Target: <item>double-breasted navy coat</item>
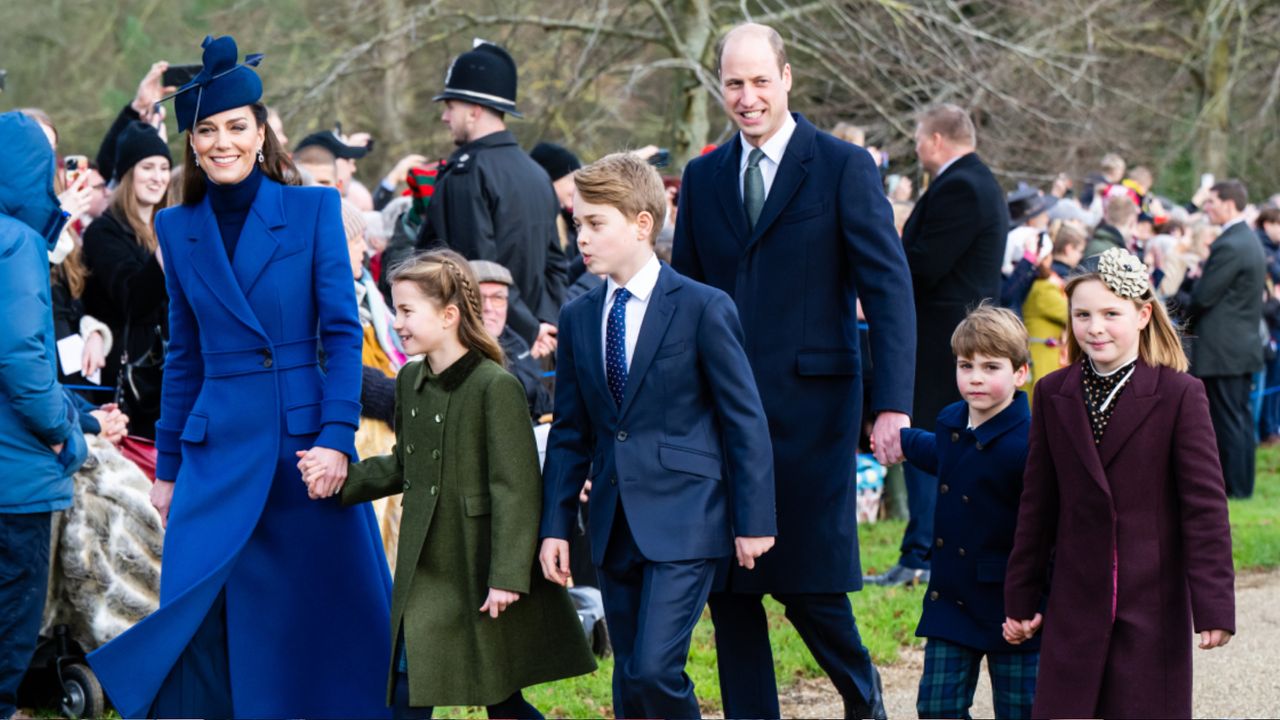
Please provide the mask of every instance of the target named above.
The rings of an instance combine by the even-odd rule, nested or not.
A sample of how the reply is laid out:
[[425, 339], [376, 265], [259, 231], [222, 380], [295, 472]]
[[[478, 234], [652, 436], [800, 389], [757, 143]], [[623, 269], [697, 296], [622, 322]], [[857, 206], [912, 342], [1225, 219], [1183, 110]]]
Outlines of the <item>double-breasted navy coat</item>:
[[296, 466], [295, 452], [319, 445], [355, 456], [354, 433], [359, 421], [362, 340], [337, 194], [330, 189], [285, 187], [264, 177], [230, 262], [208, 200], [164, 210], [156, 219], [170, 302], [170, 341], [157, 434], [157, 477], [175, 481], [164, 551], [159, 610], [89, 657], [90, 662], [123, 717], [142, 717], [218, 595], [224, 588], [230, 688], [237, 717], [385, 717], [385, 661], [389, 654], [390, 578], [373, 514], [368, 504], [344, 509], [336, 498], [311, 501]]
[[937, 417], [934, 432], [916, 428], [902, 429], [903, 452], [910, 463], [938, 479], [930, 578], [916, 634], [921, 637], [937, 638], [987, 652], [1025, 652], [1038, 650], [1039, 637], [1014, 647], [1003, 640], [1005, 573], [1013, 542], [1027, 454], [1030, 414], [1026, 394], [1018, 391], [1009, 407], [975, 428], [969, 428], [969, 407], [962, 401], [947, 406]]
[[681, 188], [671, 265], [682, 274], [727, 292], [736, 302], [744, 330], [746, 348], [768, 418], [774, 456], [778, 535], [777, 546], [758, 560], [754, 572], [731, 573], [729, 590], [753, 593], [842, 593], [862, 587], [856, 523], [855, 460], [862, 404], [862, 373], [856, 305], [859, 298], [869, 325], [873, 369], [871, 411], [911, 412], [915, 354], [915, 317], [908, 266], [875, 165], [864, 150], [820, 131], [796, 113], [796, 125], [754, 230], [749, 229], [739, 190], [740, 135], [687, 166]]

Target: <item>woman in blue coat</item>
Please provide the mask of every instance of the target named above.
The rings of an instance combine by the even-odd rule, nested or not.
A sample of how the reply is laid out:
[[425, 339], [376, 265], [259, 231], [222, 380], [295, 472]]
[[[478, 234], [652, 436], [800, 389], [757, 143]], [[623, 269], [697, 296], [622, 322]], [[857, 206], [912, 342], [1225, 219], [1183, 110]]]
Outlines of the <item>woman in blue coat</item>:
[[152, 501], [167, 520], [159, 610], [89, 657], [105, 689], [123, 717], [383, 717], [391, 581], [373, 515], [367, 504], [345, 510], [336, 498], [313, 503], [296, 467], [298, 451], [306, 451], [332, 469], [325, 486], [337, 488], [354, 453], [354, 434], [358, 423], [362, 341], [337, 195], [332, 189], [287, 187], [297, 174], [268, 125], [254, 55], [240, 65], [233, 38], [205, 38], [204, 70], [175, 96], [179, 131], [188, 131], [182, 205], [163, 211], [155, 221], [170, 302], [170, 339], [156, 434], [157, 478]]

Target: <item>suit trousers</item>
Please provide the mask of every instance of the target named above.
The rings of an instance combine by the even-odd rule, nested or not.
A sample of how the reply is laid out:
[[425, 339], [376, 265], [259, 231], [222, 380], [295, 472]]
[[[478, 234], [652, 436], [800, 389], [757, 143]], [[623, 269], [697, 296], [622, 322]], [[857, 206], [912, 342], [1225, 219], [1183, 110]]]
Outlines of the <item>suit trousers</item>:
[[1208, 399], [1210, 414], [1216, 436], [1219, 455], [1228, 497], [1245, 498], [1252, 496], [1254, 485], [1256, 444], [1250, 396], [1253, 374], [1202, 378]]
[[650, 562], [641, 552], [634, 540], [620, 500], [598, 576], [608, 627], [615, 657], [613, 684], [614, 713], [617, 718], [700, 718], [700, 712], [692, 681], [685, 672], [693, 630], [702, 613], [714, 578], [715, 563], [713, 559], [672, 562]]
[[[725, 718], [779, 718], [780, 712], [767, 620], [762, 595], [717, 592], [710, 595], [709, 604], [714, 625], [720, 682]], [[848, 597], [842, 593], [824, 594], [773, 594], [774, 599], [784, 605], [786, 615], [818, 663], [828, 675], [847, 705], [869, 700], [875, 693], [874, 669], [869, 652], [862, 642]]]
[[0, 718], [7, 718], [16, 711], [17, 692], [36, 648], [42, 620], [50, 570], [51, 512], [33, 513], [0, 513], [0, 608], [4, 608], [0, 615]]
[[936, 477], [925, 472], [908, 463], [903, 463], [903, 469], [907, 495], [909, 516], [901, 546], [899, 563], [904, 567], [920, 570], [927, 570], [930, 566], [928, 557], [933, 544], [934, 515], [937, 495], [938, 481]]

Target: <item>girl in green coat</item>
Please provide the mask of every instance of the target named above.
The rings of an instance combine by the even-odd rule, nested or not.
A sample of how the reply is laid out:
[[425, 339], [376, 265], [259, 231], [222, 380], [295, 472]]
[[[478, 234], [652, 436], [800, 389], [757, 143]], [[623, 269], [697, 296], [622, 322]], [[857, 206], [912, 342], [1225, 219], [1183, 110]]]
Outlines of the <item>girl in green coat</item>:
[[[486, 705], [491, 718], [541, 718], [540, 713], [522, 698], [522, 687], [587, 673], [596, 667], [572, 602], [564, 589], [545, 580], [534, 564], [542, 493], [536, 448], [521, 382], [501, 368], [502, 352], [483, 327], [478, 285], [467, 262], [454, 252], [437, 250], [397, 269], [391, 276], [396, 328], [409, 355], [426, 355], [424, 360], [409, 363], [398, 373], [395, 417], [396, 445], [391, 454], [352, 464], [340, 493], [343, 504], [355, 504], [403, 492], [403, 510], [391, 611], [392, 652], [387, 697], [397, 718], [430, 718], [433, 706]], [[323, 468], [303, 466], [308, 486]]]

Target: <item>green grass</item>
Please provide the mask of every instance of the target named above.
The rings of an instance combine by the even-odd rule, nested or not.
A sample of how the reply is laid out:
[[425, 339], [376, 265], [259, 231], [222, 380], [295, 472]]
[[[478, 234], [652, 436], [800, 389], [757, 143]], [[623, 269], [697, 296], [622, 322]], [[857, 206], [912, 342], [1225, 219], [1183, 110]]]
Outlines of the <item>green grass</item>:
[[1229, 500], [1232, 530], [1234, 564], [1238, 572], [1262, 570], [1280, 567], [1280, 448], [1272, 447], [1258, 450], [1257, 459], [1255, 493], [1249, 500]]

